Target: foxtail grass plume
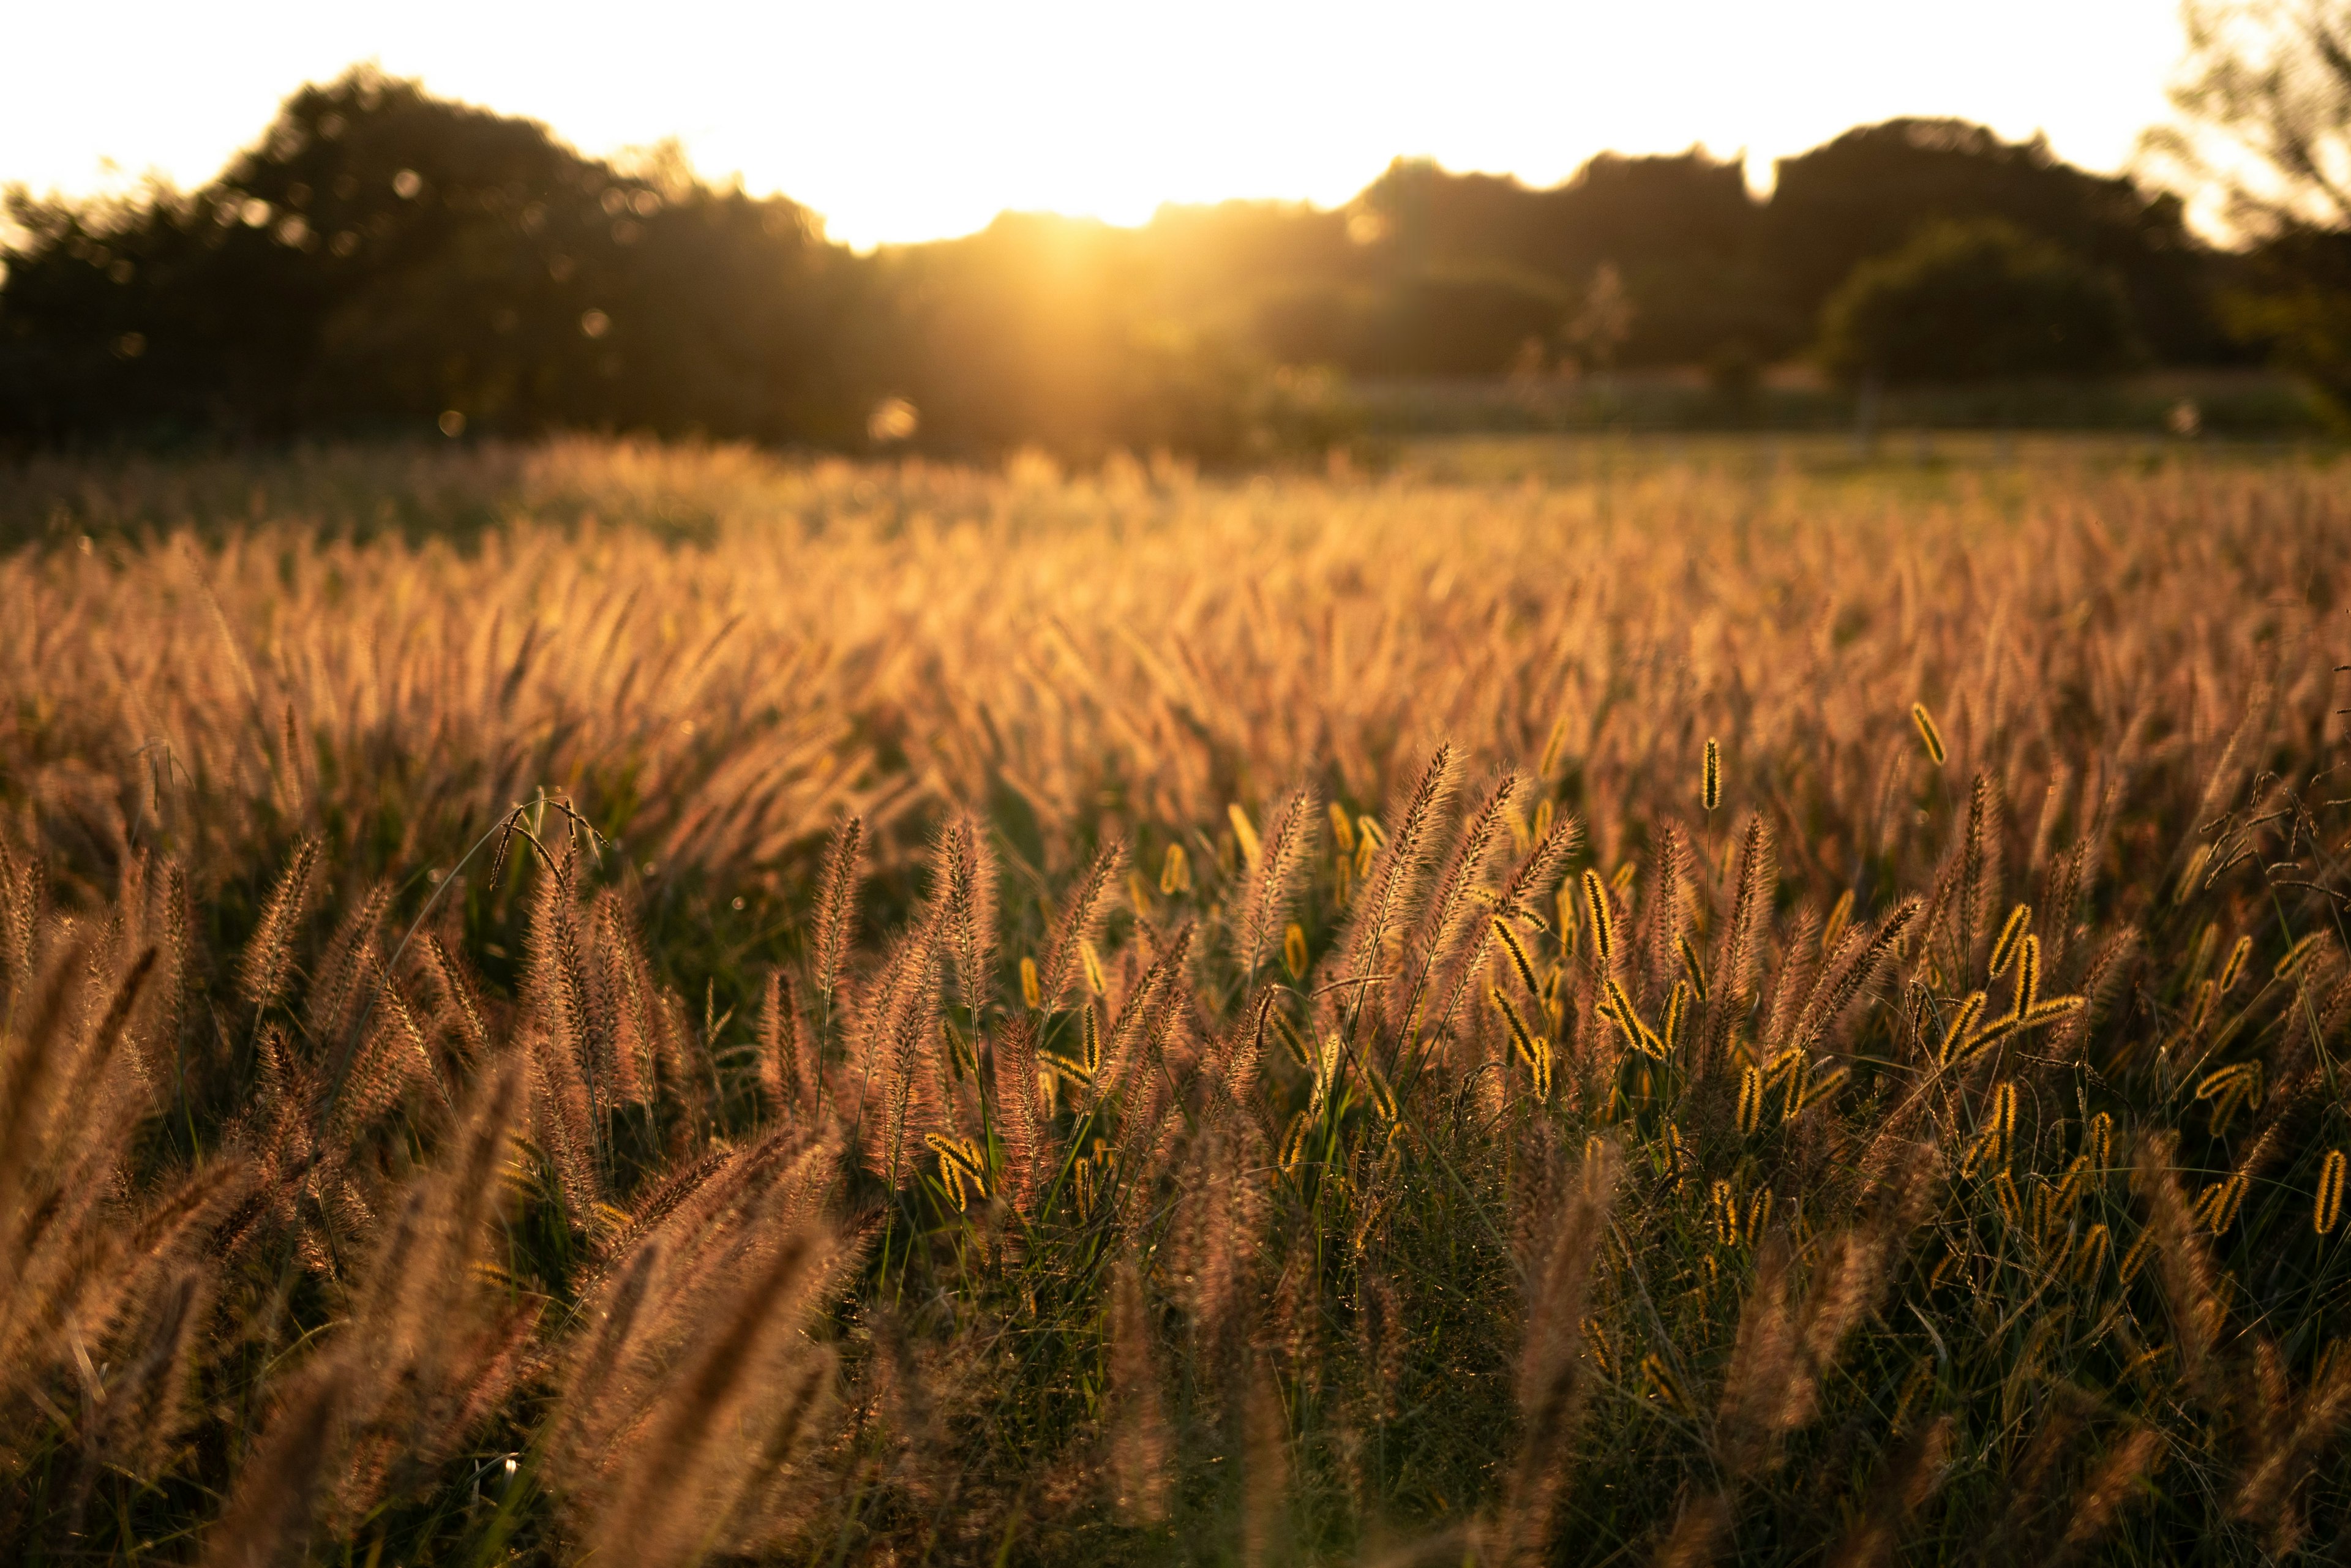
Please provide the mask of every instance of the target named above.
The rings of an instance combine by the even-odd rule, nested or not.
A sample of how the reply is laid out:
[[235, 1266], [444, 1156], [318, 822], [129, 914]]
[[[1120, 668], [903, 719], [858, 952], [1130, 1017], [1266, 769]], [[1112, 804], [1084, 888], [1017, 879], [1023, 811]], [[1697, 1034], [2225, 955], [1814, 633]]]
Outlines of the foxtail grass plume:
[[2338, 1148], [2327, 1150], [2321, 1163], [2314, 1200], [2313, 1222], [2315, 1233], [2322, 1237], [2331, 1235], [2342, 1218], [2347, 1165], [2351, 1166], [2344, 1151]]
[[1942, 737], [1931, 715], [1922, 702], [1914, 702], [1910, 710], [1910, 716], [1930, 761], [1938, 768], [1944, 765], [1947, 756]]
[[1592, 934], [1595, 964], [1598, 972], [1605, 976], [1614, 968], [1618, 947], [1614, 923], [1605, 885], [1596, 869], [1587, 868], [1583, 872], [1581, 882], [1583, 894], [1586, 922]]

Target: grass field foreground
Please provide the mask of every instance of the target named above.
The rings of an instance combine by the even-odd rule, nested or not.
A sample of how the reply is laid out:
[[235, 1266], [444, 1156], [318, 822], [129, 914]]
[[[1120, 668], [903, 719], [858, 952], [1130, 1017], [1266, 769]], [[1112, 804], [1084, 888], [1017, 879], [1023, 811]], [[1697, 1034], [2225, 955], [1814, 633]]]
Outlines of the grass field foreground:
[[2346, 499], [2338, 471], [2306, 460], [2033, 457], [1986, 465], [1573, 460], [1516, 479], [1207, 477], [1173, 465], [885, 468], [581, 442], [533, 447], [40, 465], [0, 476], [0, 1542], [25, 1563], [1383, 1562], [2255, 1561], [2350, 1542], [2346, 1044]]

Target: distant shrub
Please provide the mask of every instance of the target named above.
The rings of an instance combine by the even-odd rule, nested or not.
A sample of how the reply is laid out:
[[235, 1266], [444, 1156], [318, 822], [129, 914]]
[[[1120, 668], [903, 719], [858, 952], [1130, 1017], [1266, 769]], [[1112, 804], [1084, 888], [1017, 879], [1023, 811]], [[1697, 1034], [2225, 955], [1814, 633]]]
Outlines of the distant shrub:
[[2104, 374], [2132, 368], [2145, 358], [2124, 292], [2111, 274], [1998, 220], [1929, 225], [1897, 252], [1859, 265], [1823, 306], [1820, 352], [1831, 371], [1849, 380], [1871, 375], [1891, 383], [2016, 376]]

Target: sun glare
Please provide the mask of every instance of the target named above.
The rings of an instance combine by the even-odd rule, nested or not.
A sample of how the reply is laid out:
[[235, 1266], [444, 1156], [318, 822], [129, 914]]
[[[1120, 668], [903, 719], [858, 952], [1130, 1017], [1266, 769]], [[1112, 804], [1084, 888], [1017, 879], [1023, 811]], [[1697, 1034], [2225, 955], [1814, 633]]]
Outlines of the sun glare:
[[1811, 0], [1770, 8], [1707, 0], [1675, 9], [1484, 2], [1439, 13], [1401, 5], [905, 5], [884, 10], [682, 0], [651, 33], [636, 9], [593, 3], [563, 10], [431, 0], [403, 6], [49, 7], [10, 24], [17, 58], [43, 61], [0, 99], [5, 177], [71, 192], [133, 185], [151, 170], [189, 187], [210, 178], [291, 89], [368, 58], [448, 96], [538, 119], [595, 156], [676, 136], [702, 172], [795, 197], [826, 216], [832, 235], [861, 246], [972, 231], [1003, 210], [1050, 210], [1135, 224], [1162, 204], [1246, 196], [1342, 202], [1399, 154], [1555, 183], [1596, 151], [1747, 150], [1751, 178], [1767, 183], [1771, 162], [1861, 122], [1899, 114], [1960, 114], [2017, 139], [2046, 130], [2060, 154], [2091, 168], [2116, 168], [2164, 107], [2160, 87], [2181, 46], [2171, 7], [2147, 0], [1997, 1], [1965, 8]]

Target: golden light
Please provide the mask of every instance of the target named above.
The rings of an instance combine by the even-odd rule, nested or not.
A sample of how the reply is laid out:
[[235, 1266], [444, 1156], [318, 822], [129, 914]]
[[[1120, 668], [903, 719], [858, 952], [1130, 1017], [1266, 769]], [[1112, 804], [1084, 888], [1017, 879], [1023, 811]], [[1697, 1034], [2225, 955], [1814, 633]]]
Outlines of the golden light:
[[2015, 139], [2046, 129], [2059, 154], [2094, 169], [2121, 166], [2143, 128], [2166, 114], [2162, 88], [2183, 47], [2175, 8], [2160, 0], [1987, 0], [1970, 6], [1886, 5], [1874, 0], [1694, 0], [1675, 7], [1469, 0], [1456, 6], [1285, 5], [906, 4], [886, 8], [679, 0], [649, 29], [642, 10], [598, 1], [560, 9], [433, 1], [298, 8], [281, 0], [190, 8], [144, 1], [104, 7], [37, 7], [8, 26], [13, 54], [44, 63], [0, 98], [0, 176], [75, 192], [131, 186], [150, 168], [193, 187], [254, 140], [286, 93], [368, 58], [447, 96], [541, 120], [584, 152], [601, 155], [676, 136], [703, 173], [793, 196], [823, 215], [833, 236], [862, 246], [972, 231], [1003, 210], [1050, 210], [1140, 223], [1161, 204], [1250, 196], [1343, 203], [1398, 154], [1554, 183], [1595, 152], [1746, 151], [1751, 180], [1768, 182], [1771, 162], [1865, 121], [1903, 114], [1964, 115]]

